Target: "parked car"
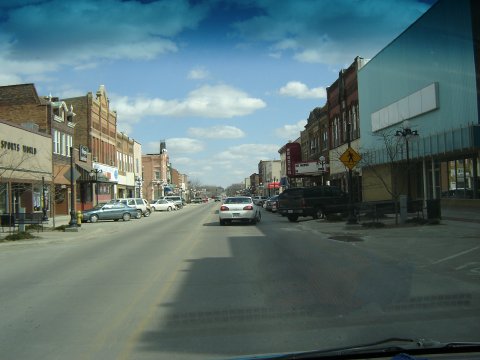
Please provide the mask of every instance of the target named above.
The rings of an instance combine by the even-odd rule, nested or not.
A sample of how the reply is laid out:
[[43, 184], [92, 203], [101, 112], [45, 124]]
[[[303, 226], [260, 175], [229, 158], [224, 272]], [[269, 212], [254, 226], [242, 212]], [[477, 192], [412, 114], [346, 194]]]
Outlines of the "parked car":
[[267, 199], [267, 197], [265, 196], [254, 196], [252, 199], [254, 204], [259, 206], [263, 206], [263, 204]]
[[250, 223], [254, 224], [258, 223], [261, 219], [261, 212], [259, 207], [253, 203], [252, 197], [239, 196], [237, 197], [227, 197], [224, 201], [219, 210], [219, 219], [220, 225], [230, 224], [234, 221], [250, 222]]
[[172, 195], [168, 195], [163, 197], [163, 199], [165, 199], [173, 201], [177, 206], [180, 210], [184, 205], [184, 200], [181, 198], [183, 197]]
[[134, 208], [137, 209], [137, 218], [140, 218], [142, 215], [146, 217], [150, 216], [151, 212], [151, 207], [149, 203], [144, 199], [140, 198], [124, 198], [122, 199], [117, 199], [116, 201], [120, 202], [126, 205]]
[[94, 223], [100, 220], [112, 220], [117, 221], [122, 218], [125, 221], [129, 221], [133, 217], [135, 218], [137, 215], [137, 211], [136, 209], [119, 202], [114, 203], [99, 204], [93, 208], [82, 212], [82, 222], [89, 222]]
[[276, 212], [278, 207], [278, 195], [274, 195], [267, 199], [264, 204], [265, 204], [265, 208], [267, 211]]
[[192, 203], [201, 203], [203, 202], [202, 198], [198, 197], [196, 197], [192, 199]]
[[159, 200], [152, 201], [150, 204], [152, 210], [155, 211], [169, 211], [176, 210], [177, 208], [176, 204], [174, 202], [167, 199], [157, 199]]
[[333, 186], [319, 186], [307, 188], [302, 187], [298, 188], [290, 188], [281, 193], [278, 198], [278, 210], [280, 214], [287, 216], [289, 220], [293, 222], [297, 221], [299, 216], [311, 216], [315, 219], [320, 218], [329, 213], [336, 213], [348, 210], [348, 195], [338, 188]]

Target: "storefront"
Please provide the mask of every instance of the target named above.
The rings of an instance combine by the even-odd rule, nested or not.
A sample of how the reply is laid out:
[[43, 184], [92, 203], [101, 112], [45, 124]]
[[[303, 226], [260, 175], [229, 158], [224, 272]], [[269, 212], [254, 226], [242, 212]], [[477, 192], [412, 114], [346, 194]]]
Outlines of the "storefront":
[[17, 213], [23, 211], [27, 213], [49, 211], [51, 198], [50, 185], [52, 181], [52, 141], [50, 136], [36, 131], [27, 129], [4, 120], [0, 120], [0, 214]]

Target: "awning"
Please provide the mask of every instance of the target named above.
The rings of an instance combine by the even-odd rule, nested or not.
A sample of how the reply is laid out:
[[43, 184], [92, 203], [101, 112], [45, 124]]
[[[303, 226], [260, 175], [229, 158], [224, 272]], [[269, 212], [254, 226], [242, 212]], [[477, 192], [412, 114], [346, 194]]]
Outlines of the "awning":
[[75, 163], [75, 164], [77, 168], [80, 172], [84, 171], [88, 173], [92, 170], [92, 167], [87, 165], [86, 163]]

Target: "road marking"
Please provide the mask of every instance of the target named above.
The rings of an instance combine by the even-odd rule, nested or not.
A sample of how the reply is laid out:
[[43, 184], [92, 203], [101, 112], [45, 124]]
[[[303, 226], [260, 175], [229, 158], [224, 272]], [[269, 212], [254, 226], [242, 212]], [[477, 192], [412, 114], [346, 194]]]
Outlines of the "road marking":
[[469, 262], [465, 264], [455, 268], [455, 270], [462, 270], [466, 268], [471, 267], [473, 265], [479, 264], [479, 262]]
[[474, 251], [480, 248], [480, 246], [476, 246], [476, 247], [461, 252], [447, 257], [445, 258], [434, 261], [431, 265], [437, 264], [442, 262], [450, 260], [455, 258], [466, 254]]
[[[153, 320], [155, 312], [158, 311], [158, 304], [162, 303], [165, 298], [168, 294], [172, 286], [176, 281], [177, 276], [181, 272], [184, 262], [180, 261], [175, 268], [169, 275], [164, 284], [159, 290], [147, 310], [147, 314], [137, 325], [127, 341], [123, 350], [119, 355], [119, 360], [132, 359], [132, 354], [142, 335]], [[198, 243], [194, 238], [198, 234], [193, 231], [191, 231], [187, 239], [181, 247], [182, 248], [177, 248], [175, 254], [183, 252], [187, 257]], [[211, 214], [207, 213], [200, 223], [201, 226]], [[162, 270], [161, 275], [165, 274]]]

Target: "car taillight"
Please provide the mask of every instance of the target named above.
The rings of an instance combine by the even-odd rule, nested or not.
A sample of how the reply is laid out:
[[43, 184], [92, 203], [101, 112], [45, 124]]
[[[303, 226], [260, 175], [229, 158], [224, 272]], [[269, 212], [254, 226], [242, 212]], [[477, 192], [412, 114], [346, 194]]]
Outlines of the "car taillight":
[[252, 205], [248, 205], [244, 207], [243, 210], [253, 210], [253, 206]]
[[226, 206], [222, 205], [220, 209], [220, 211], [227, 211], [230, 209]]

